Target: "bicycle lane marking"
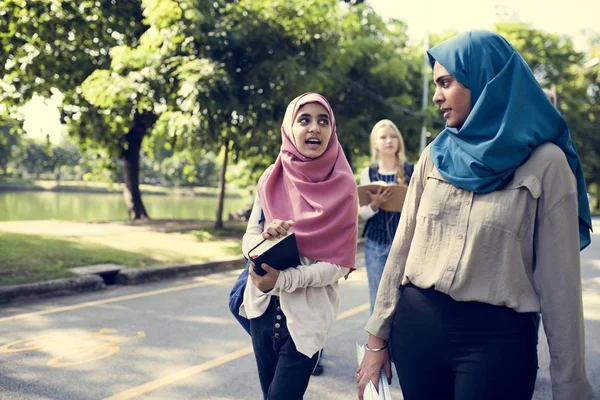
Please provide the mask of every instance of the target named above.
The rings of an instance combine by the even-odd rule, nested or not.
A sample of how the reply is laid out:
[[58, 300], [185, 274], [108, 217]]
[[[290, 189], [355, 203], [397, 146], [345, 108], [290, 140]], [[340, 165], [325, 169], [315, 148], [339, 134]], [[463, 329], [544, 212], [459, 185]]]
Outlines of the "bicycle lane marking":
[[236, 277], [217, 279], [204, 279], [200, 282], [169, 288], [155, 290], [128, 295], [120, 296], [112, 298], [87, 302], [68, 306], [57, 307], [46, 310], [32, 312], [14, 315], [6, 317], [0, 317], [0, 323], [25, 319], [37, 316], [41, 316], [58, 313], [76, 310], [124, 301], [142, 298], [185, 290], [213, 284], [219, 284], [237, 279], [237, 275]]
[[[122, 345], [145, 338], [147, 333], [143, 331], [119, 333], [118, 329], [104, 328], [94, 332], [64, 332], [60, 330], [50, 331], [34, 336], [18, 339], [8, 343], [0, 344], [0, 355], [9, 355], [19, 353], [39, 353], [47, 355], [50, 359], [44, 364], [52, 368], [61, 368], [72, 367], [95, 362], [115, 355], [120, 352]], [[0, 323], [17, 320], [24, 320], [45, 315], [78, 310], [97, 306], [181, 291], [216, 284], [228, 284], [236, 279], [240, 271], [234, 271], [211, 276], [197, 277], [195, 283], [161, 289], [147, 291], [100, 300], [92, 301], [44, 310], [14, 315], [0, 318]], [[231, 274], [235, 273], [235, 277]]]
[[146, 337], [145, 332], [139, 331], [130, 336], [119, 335], [118, 329], [105, 328], [91, 333], [68, 334], [60, 332], [49, 333], [34, 337], [19, 340], [0, 346], [0, 354], [9, 354], [35, 352], [40, 352], [49, 354], [51, 358], [45, 365], [54, 368], [62, 368], [82, 365], [113, 356], [119, 352], [122, 345]]
[[[128, 400], [173, 384], [214, 368], [227, 363], [246, 356], [253, 353], [253, 346], [248, 346], [231, 353], [222, 356], [209, 361], [180, 371], [141, 385], [116, 394], [103, 400]], [[370, 309], [370, 303], [366, 303], [339, 314], [337, 321], [342, 320], [353, 316]]]

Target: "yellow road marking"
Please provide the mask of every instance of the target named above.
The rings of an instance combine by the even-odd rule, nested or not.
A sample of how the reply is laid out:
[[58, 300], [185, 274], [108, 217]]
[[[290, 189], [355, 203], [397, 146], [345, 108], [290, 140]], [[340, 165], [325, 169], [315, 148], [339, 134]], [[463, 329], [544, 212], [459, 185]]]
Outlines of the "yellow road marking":
[[353, 316], [362, 312], [370, 309], [370, 303], [366, 303], [359, 306], [353, 308], [344, 312], [340, 313], [337, 320], [341, 320]]
[[46, 366], [57, 368], [76, 366], [100, 360], [117, 354], [123, 344], [146, 337], [145, 332], [139, 331], [133, 336], [120, 336], [117, 329], [105, 328], [94, 332], [56, 332], [26, 339], [19, 340], [0, 346], [0, 354], [7, 354], [39, 351], [51, 354], [53, 357], [47, 362]]
[[214, 279], [205, 279], [201, 282], [174, 287], [156, 290], [106, 299], [87, 302], [69, 306], [58, 307], [45, 310], [21, 314], [0, 318], [0, 323], [17, 320], [27, 319], [33, 317], [46, 315], [92, 307], [128, 300], [141, 298], [184, 290], [190, 289], [217, 283], [221, 283], [236, 279], [236, 277], [230, 277], [232, 278]]
[[[152, 381], [119, 393], [103, 400], [126, 400], [131, 399], [167, 386], [227, 363], [246, 356], [253, 353], [253, 346], [246, 347], [204, 363], [183, 370], [156, 380]], [[369, 309], [370, 305], [366, 303], [339, 314], [338, 321], [355, 315]]]
[[202, 364], [195, 366], [147, 383], [117, 394], [104, 400], [122, 400], [131, 399], [138, 396], [158, 389], [193, 376], [208, 370], [245, 356], [253, 353], [252, 345], [228, 354], [217, 358]]

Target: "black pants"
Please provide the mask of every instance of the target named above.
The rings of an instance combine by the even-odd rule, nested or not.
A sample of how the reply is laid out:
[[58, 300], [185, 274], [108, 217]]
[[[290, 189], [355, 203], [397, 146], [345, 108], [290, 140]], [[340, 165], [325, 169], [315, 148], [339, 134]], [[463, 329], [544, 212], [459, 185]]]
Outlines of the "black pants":
[[444, 294], [431, 289], [424, 290], [409, 284], [404, 288], [397, 307], [393, 326], [391, 348], [393, 358], [405, 400], [530, 400], [533, 394], [537, 371], [537, 334], [536, 313], [519, 313], [509, 308], [476, 302], [459, 302]]
[[253, 346], [257, 364], [261, 386], [265, 400], [301, 400], [307, 388], [311, 374], [317, 363], [319, 356], [319, 351], [310, 358], [298, 352], [287, 328], [286, 318], [281, 310], [278, 297], [272, 295], [270, 305], [263, 315], [255, 319], [250, 319], [250, 328]]

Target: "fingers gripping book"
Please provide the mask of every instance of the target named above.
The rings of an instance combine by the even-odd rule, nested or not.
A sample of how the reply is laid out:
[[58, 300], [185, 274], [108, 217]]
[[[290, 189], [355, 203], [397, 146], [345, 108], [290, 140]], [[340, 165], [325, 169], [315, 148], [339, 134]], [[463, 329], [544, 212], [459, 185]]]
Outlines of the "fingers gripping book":
[[278, 270], [282, 270], [300, 265], [300, 260], [295, 233], [289, 233], [277, 239], [273, 240], [263, 240], [248, 252], [248, 257], [254, 264], [254, 269], [257, 274], [262, 276], [267, 273], [260, 265], [265, 264]]
[[408, 187], [404, 185], [392, 184], [380, 181], [376, 181], [365, 185], [361, 185], [357, 187], [359, 201], [359, 205], [362, 206], [369, 204], [372, 200], [368, 193], [376, 194], [381, 187], [391, 190], [392, 194], [390, 198], [382, 204], [381, 208], [385, 211], [390, 211], [401, 212], [404, 202]]

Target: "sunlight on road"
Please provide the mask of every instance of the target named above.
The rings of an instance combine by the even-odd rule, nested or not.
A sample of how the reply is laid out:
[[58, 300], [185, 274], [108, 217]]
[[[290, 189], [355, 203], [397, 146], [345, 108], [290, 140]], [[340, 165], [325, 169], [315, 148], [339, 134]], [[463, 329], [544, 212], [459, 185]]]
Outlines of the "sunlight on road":
[[146, 333], [142, 331], [124, 336], [119, 334], [118, 329], [101, 329], [96, 332], [87, 332], [83, 330], [61, 330], [49, 331], [37, 336], [19, 340], [0, 346], [0, 355], [20, 353], [40, 352], [48, 354], [51, 358], [45, 365], [55, 368], [60, 368], [76, 366], [93, 362], [113, 356], [120, 351], [120, 345], [146, 337]]

